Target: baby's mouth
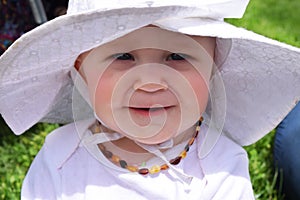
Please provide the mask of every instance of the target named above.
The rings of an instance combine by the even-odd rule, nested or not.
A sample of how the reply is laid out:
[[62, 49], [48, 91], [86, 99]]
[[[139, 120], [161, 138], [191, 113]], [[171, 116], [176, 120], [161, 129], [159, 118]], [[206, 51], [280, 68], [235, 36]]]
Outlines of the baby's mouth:
[[129, 107], [129, 110], [132, 111], [137, 114], [147, 116], [152, 115], [150, 116], [155, 115], [159, 115], [164, 113], [165, 112], [166, 112], [174, 107], [175, 106], [159, 106], [157, 107]]

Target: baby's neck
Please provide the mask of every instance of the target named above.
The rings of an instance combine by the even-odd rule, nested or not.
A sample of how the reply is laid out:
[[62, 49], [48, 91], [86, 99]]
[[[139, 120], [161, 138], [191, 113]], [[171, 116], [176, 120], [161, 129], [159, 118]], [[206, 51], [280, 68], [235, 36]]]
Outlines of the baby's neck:
[[[146, 150], [140, 146], [134, 141], [126, 137], [121, 138], [121, 139], [109, 142], [104, 143], [103, 145], [114, 154], [125, 160], [130, 163], [141, 163], [150, 159], [154, 156], [154, 155], [150, 153]], [[189, 139], [192, 137], [195, 131], [195, 127], [193, 126], [182, 133], [173, 138], [173, 146], [175, 146], [180, 143]], [[107, 130], [107, 128], [103, 127], [104, 131], [107, 132], [112, 132]], [[165, 151], [169, 149], [167, 148], [168, 149], [164, 149], [161, 151]]]
[[[129, 152], [134, 153], [149, 153], [145, 149], [141, 147], [134, 141], [126, 137], [124, 137], [120, 139], [112, 142], [113, 144], [122, 149]], [[190, 138], [191, 138], [195, 131], [194, 132], [195, 128], [193, 127], [192, 127], [180, 134], [174, 138], [173, 137], [173, 142], [174, 146]], [[157, 145], [159, 145], [158, 143]]]

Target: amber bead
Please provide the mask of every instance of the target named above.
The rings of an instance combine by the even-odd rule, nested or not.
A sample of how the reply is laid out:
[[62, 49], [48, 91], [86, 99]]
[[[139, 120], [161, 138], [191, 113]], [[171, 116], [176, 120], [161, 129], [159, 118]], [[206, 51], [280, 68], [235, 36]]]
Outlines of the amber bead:
[[175, 158], [170, 160], [170, 162], [169, 160], [170, 164], [175, 165], [179, 164], [181, 160], [181, 157], [179, 156]]
[[185, 150], [181, 152], [179, 156], [182, 158], [185, 158], [187, 154], [187, 152]]
[[164, 164], [160, 166], [160, 168], [161, 170], [165, 170], [169, 169], [169, 166], [166, 164]]
[[194, 142], [195, 138], [194, 137], [190, 139], [188, 144], [189, 144], [190, 147]]
[[120, 159], [121, 158], [115, 155], [112, 155], [111, 160], [116, 163], [119, 163]]
[[187, 144], [184, 149], [187, 153], [189, 150], [190, 146], [191, 145]]
[[138, 170], [139, 169], [135, 166], [128, 166], [126, 167], [129, 171], [133, 172], [137, 172]]
[[199, 120], [200, 125], [204, 119], [202, 115]]
[[106, 158], [111, 159], [113, 155], [112, 152], [104, 150], [103, 153]]
[[98, 146], [102, 153], [103, 152], [107, 149], [103, 146], [103, 145], [99, 144]]
[[96, 125], [92, 127], [91, 130], [93, 133], [100, 133], [101, 131], [101, 127], [98, 125]]
[[124, 160], [120, 160], [119, 163], [122, 168], [127, 168], [127, 162]]
[[152, 174], [154, 174], [160, 172], [160, 166], [156, 165], [152, 166], [149, 170], [149, 173]]
[[149, 172], [150, 171], [146, 168], [142, 168], [138, 170], [138, 173], [142, 175], [147, 175]]

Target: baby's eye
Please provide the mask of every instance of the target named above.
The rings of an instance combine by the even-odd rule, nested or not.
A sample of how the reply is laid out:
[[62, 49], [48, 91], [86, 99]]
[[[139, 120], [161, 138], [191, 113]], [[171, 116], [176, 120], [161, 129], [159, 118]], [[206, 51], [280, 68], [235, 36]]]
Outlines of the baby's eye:
[[168, 62], [170, 60], [185, 60], [186, 56], [186, 55], [178, 53], [173, 53], [171, 54], [167, 57]]
[[129, 53], [119, 53], [112, 56], [114, 57], [114, 58], [118, 60], [134, 60], [134, 57]]

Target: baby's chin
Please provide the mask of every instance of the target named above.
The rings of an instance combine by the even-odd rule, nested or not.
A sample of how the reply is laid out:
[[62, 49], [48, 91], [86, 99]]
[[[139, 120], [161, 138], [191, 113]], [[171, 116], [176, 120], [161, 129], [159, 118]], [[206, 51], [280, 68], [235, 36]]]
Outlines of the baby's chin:
[[154, 134], [149, 136], [145, 135], [142, 135], [142, 137], [132, 137], [132, 135], [128, 135], [127, 133], [120, 133], [122, 134], [129, 139], [137, 142], [140, 143], [148, 145], [160, 145], [167, 142], [170, 142], [170, 140], [175, 139], [180, 142], [182, 140], [179, 138], [185, 138], [185, 136], [188, 136], [194, 133], [194, 128], [193, 123], [192, 125], [185, 128], [181, 127], [181, 129], [176, 128], [172, 127], [166, 127], [164, 128], [160, 131]]
[[162, 131], [157, 132], [153, 133], [153, 136], [151, 132], [149, 135], [142, 135], [133, 137], [131, 134], [132, 133], [119, 133], [122, 134], [126, 137], [136, 142], [148, 145], [154, 145], [163, 143], [168, 141], [173, 138], [177, 135], [176, 132], [171, 132], [162, 130]]
[[130, 137], [130, 139], [142, 144], [151, 145], [159, 145], [166, 142], [170, 141], [173, 137], [173, 136], [169, 137], [160, 137], [156, 139], [157, 138], [153, 138], [143, 139], [145, 138], [139, 139], [133, 138], [131, 139]]

